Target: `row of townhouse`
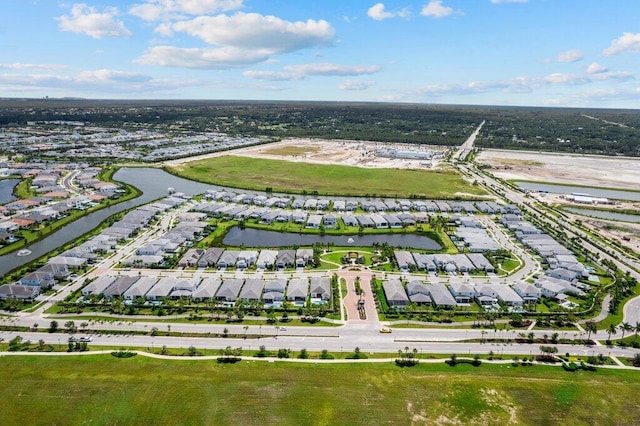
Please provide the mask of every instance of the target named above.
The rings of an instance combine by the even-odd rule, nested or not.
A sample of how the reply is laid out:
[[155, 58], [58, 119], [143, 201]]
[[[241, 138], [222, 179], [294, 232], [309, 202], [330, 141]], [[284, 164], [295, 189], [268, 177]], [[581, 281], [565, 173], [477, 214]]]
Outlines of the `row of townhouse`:
[[313, 262], [314, 254], [313, 249], [307, 248], [275, 250], [264, 249], [260, 250], [227, 250], [223, 248], [216, 247], [207, 249], [196, 248], [187, 250], [179, 262], [179, 267], [192, 267], [207, 268], [216, 267], [220, 269], [235, 267], [239, 269], [244, 269], [255, 266], [259, 269], [284, 269], [294, 267], [305, 267]]
[[339, 199], [304, 197], [281, 197], [260, 195], [251, 193], [239, 193], [226, 190], [207, 190], [204, 195], [206, 200], [229, 203], [249, 205], [272, 208], [289, 208], [294, 210], [315, 211], [333, 210], [337, 212], [354, 212], [359, 208], [368, 213], [401, 212], [407, 212], [411, 211], [439, 213], [437, 212], [470, 213], [482, 212], [489, 214], [499, 214], [520, 213], [517, 207], [509, 204], [503, 205], [493, 202], [455, 201], [433, 200], [381, 199], [377, 200], [350, 198], [346, 199]]
[[394, 251], [395, 261], [399, 269], [403, 272], [407, 272], [411, 270], [423, 270], [429, 272], [443, 271], [450, 273], [465, 273], [477, 271], [483, 271], [491, 273], [496, 271], [493, 266], [484, 255], [479, 253], [459, 254], [424, 254], [400, 250]]
[[556, 241], [549, 235], [544, 233], [528, 222], [515, 215], [504, 215], [501, 222], [509, 229], [515, 232], [518, 239], [529, 249], [536, 253], [545, 260], [549, 267], [536, 283], [537, 287], [543, 289], [543, 295], [564, 302], [569, 294], [583, 297], [590, 286], [579, 281], [590, 277], [590, 271], [576, 257], [571, 251]]
[[509, 307], [520, 307], [527, 303], [536, 303], [542, 295], [541, 290], [527, 283], [517, 283], [512, 286], [506, 284], [470, 283], [453, 282], [448, 286], [441, 283], [427, 284], [417, 279], [404, 284], [398, 278], [383, 282], [383, 288], [388, 306], [393, 307], [405, 307], [410, 304], [435, 306], [445, 308], [453, 308], [459, 306], [467, 306], [474, 301], [483, 306], [496, 306], [500, 303]]
[[6, 284], [12, 286], [17, 285], [31, 289], [19, 289], [12, 287], [0, 288], [0, 297], [31, 298], [36, 297], [41, 290], [46, 290], [54, 286], [57, 281], [66, 279], [72, 273], [99, 259], [102, 254], [114, 251], [119, 241], [125, 240], [137, 231], [145, 227], [154, 216], [160, 212], [164, 211], [184, 202], [184, 198], [168, 197], [157, 202], [143, 206], [129, 212], [120, 220], [83, 243], [47, 260], [47, 264], [23, 276], [14, 284]]
[[135, 301], [141, 298], [152, 301], [158, 301], [164, 299], [170, 299], [174, 300], [188, 298], [198, 301], [215, 301], [229, 303], [234, 303], [239, 300], [250, 302], [261, 302], [267, 305], [276, 305], [286, 301], [299, 305], [304, 305], [309, 298], [311, 303], [322, 304], [330, 300], [331, 292], [330, 278], [326, 277], [300, 278], [288, 280], [283, 279], [265, 280], [258, 278], [239, 279], [233, 278], [223, 280], [211, 277], [202, 279], [198, 278], [119, 276], [113, 276], [105, 275], [100, 277], [83, 287], [81, 292], [84, 297], [94, 296], [109, 299], [122, 297], [126, 301]]

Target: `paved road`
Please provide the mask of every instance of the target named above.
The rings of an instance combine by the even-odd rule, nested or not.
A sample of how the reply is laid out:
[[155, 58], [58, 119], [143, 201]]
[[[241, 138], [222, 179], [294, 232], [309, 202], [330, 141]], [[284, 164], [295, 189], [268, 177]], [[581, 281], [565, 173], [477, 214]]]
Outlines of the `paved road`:
[[454, 157], [457, 161], [464, 161], [470, 153], [473, 148], [473, 145], [477, 136], [481, 130], [486, 121], [483, 121], [473, 133], [469, 137], [459, 148]]
[[[492, 351], [496, 354], [538, 355], [540, 344], [519, 344], [461, 343], [445, 341], [435, 342], [416, 339], [400, 338], [391, 334], [380, 334], [372, 335], [362, 331], [349, 337], [323, 336], [288, 336], [289, 329], [276, 337], [272, 336], [255, 339], [231, 338], [191, 338], [187, 339], [179, 337], [94, 335], [90, 347], [95, 345], [116, 346], [127, 346], [157, 349], [165, 345], [172, 348], [186, 348], [192, 345], [199, 349], [220, 349], [229, 346], [252, 350], [264, 345], [269, 351], [284, 348], [295, 350], [305, 349], [318, 352], [325, 349], [333, 353], [343, 353], [352, 352], [357, 346], [365, 353], [383, 352], [394, 353], [406, 347], [415, 348], [422, 354], [435, 353], [454, 353], [462, 355], [485, 354]], [[633, 349], [601, 346], [567, 345], [553, 345], [558, 347], [559, 353], [568, 353], [582, 356], [597, 355], [631, 357], [637, 352]], [[35, 342], [41, 339], [50, 344], [59, 345], [64, 348], [67, 344], [68, 335], [58, 333], [54, 334], [25, 332], [0, 332], [0, 338], [4, 339], [3, 345], [19, 334], [23, 339]]]

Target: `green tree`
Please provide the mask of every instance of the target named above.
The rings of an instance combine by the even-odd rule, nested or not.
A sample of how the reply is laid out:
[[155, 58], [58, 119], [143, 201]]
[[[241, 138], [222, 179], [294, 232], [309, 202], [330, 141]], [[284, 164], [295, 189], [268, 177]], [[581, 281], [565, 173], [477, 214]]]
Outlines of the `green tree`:
[[611, 339], [611, 335], [613, 335], [617, 334], [617, 328], [613, 323], [611, 324], [610, 324], [607, 330], [608, 336], [608, 341], [612, 340]]
[[59, 325], [57, 321], [54, 320], [50, 322], [50, 325], [48, 331], [50, 333], [54, 333], [58, 331], [58, 329]]

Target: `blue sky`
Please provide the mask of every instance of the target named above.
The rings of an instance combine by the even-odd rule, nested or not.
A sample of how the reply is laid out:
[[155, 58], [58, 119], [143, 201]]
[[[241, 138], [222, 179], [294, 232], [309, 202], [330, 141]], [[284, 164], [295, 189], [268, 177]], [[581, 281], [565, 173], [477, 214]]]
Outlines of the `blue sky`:
[[640, 0], [415, 0], [381, 2], [361, 0], [89, 0], [80, 3], [50, 0], [0, 0], [0, 97], [44, 97], [214, 99], [379, 101], [458, 104], [569, 106], [636, 108], [640, 105]]

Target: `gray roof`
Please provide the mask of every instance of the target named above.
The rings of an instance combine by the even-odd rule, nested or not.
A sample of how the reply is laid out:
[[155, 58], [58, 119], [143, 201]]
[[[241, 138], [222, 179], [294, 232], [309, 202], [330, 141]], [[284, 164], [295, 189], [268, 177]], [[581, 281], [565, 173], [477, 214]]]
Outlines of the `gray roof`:
[[216, 294], [217, 299], [225, 300], [229, 302], [235, 302], [237, 299], [241, 288], [245, 280], [239, 279], [229, 279], [224, 281], [218, 290]]
[[299, 278], [290, 280], [287, 287], [287, 300], [304, 299], [308, 296], [309, 288], [309, 283], [308, 279], [304, 278]]
[[202, 281], [196, 290], [192, 294], [192, 298], [197, 299], [212, 299], [218, 290], [221, 284], [221, 280], [209, 277], [202, 280]]
[[118, 297], [124, 294], [139, 278], [138, 276], [120, 276], [103, 292], [105, 297]]
[[399, 280], [391, 280], [383, 283], [383, 288], [387, 301], [389, 305], [404, 304], [408, 304], [409, 299], [402, 284]]
[[247, 300], [253, 300], [257, 301], [261, 299], [263, 290], [266, 282], [262, 279], [257, 279], [253, 278], [251, 279], [247, 279], [241, 291], [239, 298]]
[[157, 282], [157, 278], [149, 276], [143, 276], [130, 287], [125, 291], [124, 295], [126, 299], [131, 299], [144, 296]]

